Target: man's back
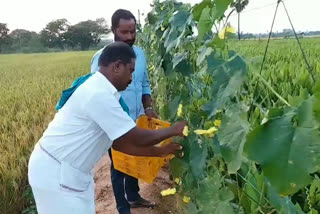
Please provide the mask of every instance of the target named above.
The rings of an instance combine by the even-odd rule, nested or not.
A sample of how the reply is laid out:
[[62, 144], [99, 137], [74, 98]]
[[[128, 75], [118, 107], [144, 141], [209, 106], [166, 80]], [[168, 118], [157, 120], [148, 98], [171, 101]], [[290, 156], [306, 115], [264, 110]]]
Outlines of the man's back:
[[[151, 91], [148, 78], [146, 60], [143, 50], [139, 47], [134, 45], [133, 48], [136, 55], [135, 71], [133, 73], [132, 82], [126, 89], [126, 90], [121, 92], [121, 95], [128, 106], [129, 110], [130, 117], [135, 121], [140, 115], [144, 114], [144, 111], [142, 103], [142, 94], [151, 94]], [[99, 69], [98, 63], [99, 57], [103, 49], [96, 52], [91, 61], [91, 73], [98, 71]]]
[[[127, 118], [127, 123], [134, 127], [133, 122], [122, 109], [119, 102], [120, 95], [111, 83], [98, 71], [92, 76], [77, 89], [61, 109], [57, 113], [40, 140], [41, 145], [49, 151], [54, 156], [60, 160], [66, 160], [76, 168], [80, 167], [84, 171], [90, 171], [94, 165], [111, 145], [113, 140], [124, 134], [121, 131], [124, 125], [117, 122], [122, 121], [117, 117]], [[119, 109], [119, 113], [114, 112]], [[122, 134], [116, 134], [120, 132]]]

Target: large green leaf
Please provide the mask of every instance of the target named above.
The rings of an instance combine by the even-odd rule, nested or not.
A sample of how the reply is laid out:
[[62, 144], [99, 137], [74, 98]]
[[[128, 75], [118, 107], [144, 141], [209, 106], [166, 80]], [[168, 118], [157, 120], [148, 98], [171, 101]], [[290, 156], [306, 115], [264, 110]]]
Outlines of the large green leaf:
[[221, 110], [224, 106], [230, 99], [230, 98], [235, 96], [240, 87], [243, 83], [246, 73], [247, 69], [246, 68], [246, 64], [242, 57], [233, 53], [235, 52], [230, 52], [230, 58], [227, 62], [223, 63], [223, 61], [215, 56], [213, 52], [207, 59], [208, 67], [208, 71], [212, 73], [214, 81], [210, 90], [210, 93], [212, 97], [212, 101], [203, 106], [203, 110], [209, 114], [209, 117], [215, 115], [217, 110]]
[[191, 21], [191, 16], [188, 10], [180, 10], [172, 16], [169, 20], [169, 21], [171, 25], [170, 32], [169, 30], [168, 36], [165, 36], [165, 40], [164, 45], [166, 48], [167, 52], [168, 52], [173, 48], [174, 48], [178, 47], [180, 43], [187, 26]]
[[174, 14], [170, 20], [169, 20], [172, 26], [173, 27], [178, 30], [182, 32], [185, 28], [189, 18], [190, 14], [189, 12], [185, 10], [180, 10], [182, 11], [179, 11], [175, 14]]
[[180, 73], [185, 76], [187, 76], [191, 74], [192, 74], [192, 67], [190, 63], [185, 59], [182, 60], [182, 61], [177, 64], [174, 70], [175, 71]]
[[184, 75], [190, 75], [192, 72], [192, 67], [187, 59], [187, 57], [186, 53], [178, 53], [173, 57], [172, 62], [174, 71], [178, 72]]
[[155, 24], [157, 20], [155, 16], [152, 12], [149, 12], [147, 15], [147, 17], [149, 24], [153, 25], [154, 24]]
[[215, 6], [212, 11], [212, 15], [214, 18], [214, 20], [219, 19], [223, 16], [225, 12], [228, 8], [232, 1], [233, 0], [216, 0], [214, 1], [215, 5]]
[[178, 95], [174, 97], [171, 101], [169, 105], [170, 119], [172, 119], [176, 116], [177, 110], [181, 101], [181, 97]]
[[[218, 204], [213, 213], [216, 214], [226, 214], [226, 213], [230, 214], [234, 213], [233, 208], [230, 203], [226, 202], [222, 202], [218, 203]], [[213, 209], [209, 209], [207, 210], [211, 210]], [[205, 213], [207, 213], [206, 211]]]
[[219, 139], [221, 152], [228, 166], [228, 172], [232, 174], [236, 173], [239, 169], [241, 165], [243, 157], [242, 155], [243, 151], [243, 147], [246, 140], [247, 133], [249, 132], [250, 125], [247, 121], [246, 117], [246, 113], [243, 106], [239, 105], [234, 105], [229, 107], [224, 116], [222, 120], [222, 123], [217, 135]]
[[193, 191], [198, 185], [197, 181], [196, 180], [192, 174], [193, 173], [189, 170], [182, 179], [182, 182], [183, 188], [189, 191]]
[[175, 28], [171, 28], [168, 35], [165, 40], [164, 45], [166, 47], [166, 51], [168, 52], [177, 45], [179, 41], [178, 39], [180, 35], [180, 34]]
[[197, 193], [196, 199], [199, 205], [199, 213], [204, 214], [210, 213], [211, 214], [221, 214], [228, 213], [232, 214], [233, 212], [232, 205], [231, 207], [230, 201], [233, 200], [234, 196], [232, 192], [225, 187], [221, 187], [222, 179], [217, 171], [216, 171], [212, 173], [200, 183], [199, 188], [198, 195]]
[[182, 178], [188, 170], [188, 167], [187, 163], [182, 160], [178, 158], [175, 158], [170, 161], [170, 170], [174, 178]]
[[222, 39], [219, 39], [221, 38], [217, 35], [219, 34], [215, 34], [214, 38], [207, 44], [208, 47], [217, 48], [224, 49], [226, 46], [226, 40]]
[[197, 214], [197, 209], [195, 204], [191, 202], [189, 202], [184, 208], [184, 213], [187, 214]]
[[204, 0], [200, 3], [196, 4], [195, 5], [193, 8], [193, 18], [195, 21], [199, 21], [201, 15], [204, 8], [208, 7], [211, 8], [213, 7], [213, 5], [211, 1], [212, 0]]
[[320, 84], [319, 80], [315, 86], [314, 85], [313, 91], [315, 98], [314, 107], [314, 111], [316, 119], [318, 122], [319, 124], [320, 122]]
[[213, 50], [211, 50], [213, 49], [209, 47], [209, 48], [205, 45], [203, 45], [199, 50], [199, 52], [197, 60], [197, 66], [198, 66], [205, 60], [207, 56], [211, 54]]
[[272, 206], [274, 206], [277, 210], [279, 214], [304, 214], [304, 213], [301, 209], [297, 203], [296, 207], [289, 198], [290, 197], [281, 197], [274, 187], [271, 184], [267, 179], [265, 182], [265, 183], [267, 187], [267, 196]]
[[[214, 7], [212, 7], [212, 3], [208, 1], [204, 1], [200, 4], [196, 5], [193, 11], [193, 17], [194, 15], [196, 21], [198, 21], [198, 30], [199, 36], [197, 37], [201, 40], [202, 40], [205, 34], [210, 32], [212, 28], [212, 27], [216, 20], [221, 18], [222, 17], [232, 1], [233, 0], [215, 0], [214, 3]], [[202, 14], [199, 16], [200, 12]]]
[[173, 69], [174, 68], [183, 60], [186, 59], [186, 55], [187, 57], [186, 53], [178, 53], [176, 54], [175, 54], [172, 61], [173, 65]]
[[214, 23], [214, 21], [211, 15], [211, 8], [207, 6], [203, 9], [199, 20], [198, 27], [198, 37], [201, 41], [202, 40], [205, 34], [211, 31], [212, 27]]
[[225, 63], [225, 61], [220, 58], [217, 57], [215, 52], [213, 53], [212, 53], [207, 57], [207, 61], [208, 69], [210, 72], [214, 72], [215, 70], [216, 69]]
[[206, 164], [207, 160], [208, 152], [207, 144], [202, 144], [201, 146], [198, 144], [196, 139], [194, 140], [189, 140], [191, 141], [189, 144], [190, 148], [189, 159], [190, 160], [189, 164], [193, 174], [195, 178], [200, 178], [205, 176], [206, 172]]
[[167, 53], [168, 54], [165, 54], [162, 60], [162, 67], [166, 76], [168, 76], [172, 73], [173, 69], [172, 57], [171, 55]]
[[319, 132], [315, 126], [315, 122], [313, 114], [313, 103], [314, 99], [310, 98], [302, 103], [298, 108], [294, 108], [290, 111], [285, 113], [281, 116], [271, 119], [263, 125], [259, 126], [249, 134], [244, 150], [250, 159], [255, 161], [261, 165], [265, 176], [269, 179], [271, 183], [281, 195], [288, 195], [294, 193], [311, 182], [310, 174], [320, 169], [320, 136]]

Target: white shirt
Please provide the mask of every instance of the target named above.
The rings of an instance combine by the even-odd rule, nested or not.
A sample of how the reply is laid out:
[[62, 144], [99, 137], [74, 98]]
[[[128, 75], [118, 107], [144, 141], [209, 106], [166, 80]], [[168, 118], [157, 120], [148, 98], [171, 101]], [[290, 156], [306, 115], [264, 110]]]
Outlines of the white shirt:
[[[144, 110], [142, 102], [142, 96], [146, 94], [151, 95], [151, 91], [148, 76], [146, 58], [144, 52], [140, 47], [133, 45], [132, 47], [136, 55], [135, 69], [132, 75], [132, 81], [129, 85], [125, 90], [120, 93], [122, 97], [129, 108], [129, 113], [131, 118], [135, 121], [139, 116], [144, 114]], [[91, 61], [91, 74], [99, 70], [98, 61], [101, 54], [104, 48], [103, 48], [96, 52]]]
[[43, 136], [39, 141], [42, 147], [58, 160], [69, 164], [73, 167], [85, 173], [90, 173], [94, 166], [108, 149], [112, 146], [113, 141], [126, 133], [136, 126], [134, 122], [122, 108], [119, 102], [120, 94], [107, 78], [99, 72], [97, 72], [92, 76], [77, 89], [62, 108], [56, 114], [53, 120], [49, 125]]

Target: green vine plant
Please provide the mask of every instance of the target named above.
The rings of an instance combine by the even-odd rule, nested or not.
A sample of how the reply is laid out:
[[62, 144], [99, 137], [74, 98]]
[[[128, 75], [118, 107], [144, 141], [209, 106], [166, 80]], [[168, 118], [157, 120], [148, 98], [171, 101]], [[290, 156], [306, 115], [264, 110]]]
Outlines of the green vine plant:
[[[176, 184], [176, 189], [180, 199], [179, 205], [183, 212], [192, 214], [217, 213], [317, 213], [319, 209], [319, 180], [316, 176], [320, 168], [320, 84], [314, 85], [306, 69], [301, 75], [304, 79], [301, 85], [292, 84], [284, 86], [282, 81], [275, 85], [273, 80], [277, 74], [272, 74], [267, 70], [259, 74], [260, 57], [246, 58], [230, 48], [228, 40], [235, 32], [228, 27], [221, 30], [217, 27], [225, 22], [227, 11], [234, 2], [230, 0], [205, 0], [193, 6], [170, 0], [160, 2], [156, 0], [153, 4], [153, 9], [148, 15], [145, 26], [139, 36], [139, 43], [144, 49], [148, 58], [150, 81], [153, 87], [153, 96], [162, 119], [173, 121], [179, 119], [187, 120], [189, 124], [189, 135], [179, 142], [184, 148], [183, 157], [175, 157], [170, 164], [170, 169]], [[300, 195], [309, 194], [302, 200]]]

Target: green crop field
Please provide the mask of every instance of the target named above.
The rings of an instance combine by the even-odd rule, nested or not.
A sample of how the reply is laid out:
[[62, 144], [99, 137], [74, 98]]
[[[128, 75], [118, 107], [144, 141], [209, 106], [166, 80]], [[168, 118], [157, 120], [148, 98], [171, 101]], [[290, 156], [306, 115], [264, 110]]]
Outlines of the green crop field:
[[70, 53], [30, 54], [4, 55], [0, 55], [0, 143], [0, 213], [7, 214], [14, 214], [19, 212], [26, 204], [28, 200], [22, 196], [27, 184], [27, 162], [34, 145], [41, 136], [48, 123], [52, 118], [55, 112], [55, 105], [60, 95], [62, 90], [69, 86], [75, 78], [89, 72], [89, 64], [93, 52], [72, 52]]

